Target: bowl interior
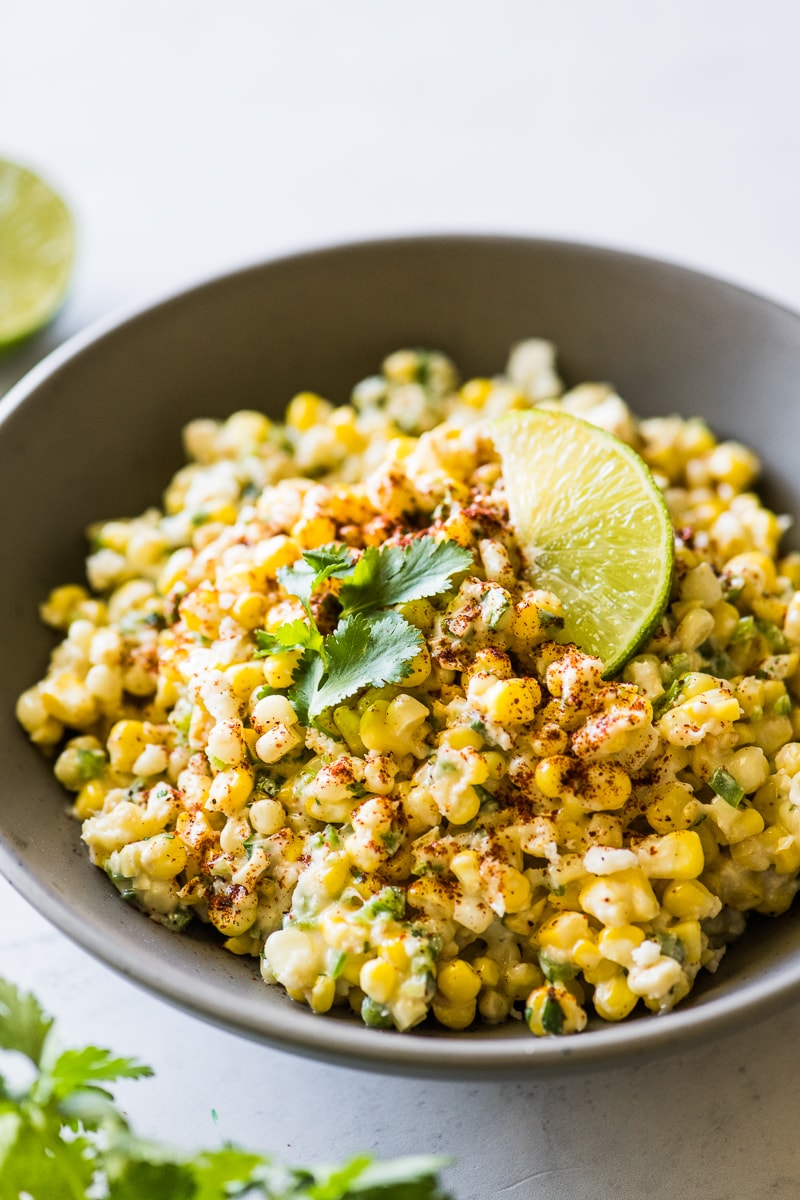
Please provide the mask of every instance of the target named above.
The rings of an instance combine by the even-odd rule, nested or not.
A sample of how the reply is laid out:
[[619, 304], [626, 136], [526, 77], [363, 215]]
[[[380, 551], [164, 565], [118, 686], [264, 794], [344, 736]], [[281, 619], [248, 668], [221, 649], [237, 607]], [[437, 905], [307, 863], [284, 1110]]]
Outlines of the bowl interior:
[[795, 447], [800, 433], [800, 318], [754, 295], [674, 266], [594, 248], [526, 239], [452, 237], [367, 243], [288, 258], [222, 277], [98, 332], [78, 337], [23, 380], [0, 407], [0, 503], [6, 546], [2, 570], [0, 752], [4, 766], [0, 818], [0, 866], [16, 886], [64, 931], [128, 976], [207, 1018], [288, 1049], [372, 1068], [433, 1074], [492, 1073], [623, 1061], [633, 1051], [662, 1049], [792, 994], [800, 981], [800, 923], [792, 916], [757, 923], [682, 1008], [662, 1019], [644, 1018], [619, 1027], [593, 1028], [576, 1039], [537, 1041], [515, 1027], [467, 1034], [389, 1034], [363, 1028], [356, 1021], [314, 1017], [259, 981], [256, 966], [226, 954], [206, 936], [177, 938], [120, 903], [104, 876], [89, 866], [59, 786], [12, 718], [15, 697], [41, 675], [53, 638], [38, 622], [37, 604], [53, 585], [83, 579], [84, 529], [91, 520], [131, 515], [154, 503], [181, 460], [180, 430], [187, 420], [251, 407], [277, 415], [294, 392], [310, 388], [338, 402], [393, 349], [410, 344], [439, 348], [450, 354], [465, 374], [491, 375], [502, 368], [512, 342], [536, 334], [555, 340], [566, 380], [609, 379], [639, 414], [700, 414], [722, 435], [740, 438], [763, 456], [767, 500], [781, 512], [800, 513]]

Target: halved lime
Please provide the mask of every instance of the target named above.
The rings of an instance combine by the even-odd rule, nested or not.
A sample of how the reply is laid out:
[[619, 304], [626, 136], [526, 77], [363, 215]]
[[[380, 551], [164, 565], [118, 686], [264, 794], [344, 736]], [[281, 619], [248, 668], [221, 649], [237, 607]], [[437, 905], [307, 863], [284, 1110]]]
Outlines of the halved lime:
[[74, 228], [71, 215], [63, 200], [32, 171], [13, 163], [0, 159], [0, 348], [10, 345], [41, 328], [55, 315], [63, 300], [67, 288], [74, 255]]
[[557, 411], [535, 409], [511, 412], [492, 424], [492, 436], [502, 461], [511, 522], [534, 585], [553, 592], [562, 600], [566, 626], [558, 635], [559, 641], [574, 641], [581, 649], [602, 659], [606, 676], [613, 675], [646, 639], [660, 619], [668, 601], [674, 558], [673, 528], [664, 500], [645, 462], [630, 446], [588, 422]]

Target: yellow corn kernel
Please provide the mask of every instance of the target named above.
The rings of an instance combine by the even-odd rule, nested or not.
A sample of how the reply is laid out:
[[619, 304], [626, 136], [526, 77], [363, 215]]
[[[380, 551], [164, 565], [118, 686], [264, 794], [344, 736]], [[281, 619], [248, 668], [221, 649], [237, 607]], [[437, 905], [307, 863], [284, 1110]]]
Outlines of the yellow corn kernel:
[[53, 590], [49, 595], [46, 601], [40, 607], [40, 615], [43, 622], [51, 627], [61, 630], [66, 630], [82, 604], [89, 599], [89, 594], [84, 587], [76, 585], [64, 585]]
[[725, 565], [726, 574], [741, 578], [744, 582], [743, 597], [749, 602], [775, 590], [777, 585], [777, 574], [774, 562], [767, 554], [757, 551], [748, 551], [731, 558]]
[[630, 778], [624, 770], [616, 764], [604, 762], [592, 763], [585, 766], [565, 755], [551, 755], [538, 761], [535, 773], [536, 786], [548, 797], [554, 799], [568, 799], [579, 805], [586, 812], [614, 810], [621, 808], [629, 798], [632, 787]]
[[652, 920], [657, 916], [660, 906], [644, 873], [640, 868], [630, 868], [592, 881], [579, 892], [579, 902], [584, 911], [593, 916], [605, 926], [616, 926]]
[[246, 933], [225, 940], [223, 944], [225, 949], [238, 956], [252, 956], [257, 957], [260, 952], [260, 940], [253, 938], [250, 934]]
[[595, 1010], [601, 1018], [611, 1021], [623, 1020], [632, 1012], [639, 999], [630, 989], [622, 971], [618, 971], [613, 976], [596, 984], [592, 999]]
[[238, 597], [231, 610], [233, 616], [242, 628], [250, 631], [263, 625], [266, 608], [266, 598], [260, 593], [248, 591]]
[[328, 1012], [332, 1006], [336, 995], [336, 982], [330, 976], [319, 975], [309, 992], [308, 999], [309, 1005], [314, 1012], [322, 1014]]
[[385, 1004], [389, 1002], [397, 989], [398, 981], [398, 972], [391, 962], [380, 958], [374, 958], [365, 962], [361, 969], [359, 977], [359, 985], [362, 991], [374, 1001], [380, 1004]]
[[165, 880], [174, 878], [186, 867], [187, 853], [183, 843], [172, 834], [159, 834], [145, 842], [142, 849], [141, 860], [144, 871], [154, 879]]
[[478, 854], [473, 850], [464, 850], [456, 854], [450, 862], [450, 868], [461, 884], [466, 894], [475, 894], [481, 891], [481, 882], [479, 869], [480, 863]]
[[690, 830], [683, 830], [652, 837], [648, 837], [636, 845], [635, 851], [642, 869], [649, 878], [686, 880], [695, 878], [701, 874], [704, 866], [704, 859], [702, 843], [697, 833]]
[[404, 688], [418, 687], [428, 679], [431, 673], [432, 665], [430, 654], [426, 646], [424, 646], [411, 662], [409, 666], [409, 674], [405, 676], [402, 682]]
[[535, 784], [547, 798], [556, 799], [560, 798], [565, 779], [568, 771], [573, 765], [572, 760], [563, 755], [552, 755], [540, 760], [536, 767], [535, 774]]
[[[532, 897], [532, 890], [531, 883], [523, 873], [512, 866], [504, 863], [495, 864], [491, 876], [502, 901], [502, 911], [509, 914], [520, 913], [524, 911], [529, 907]], [[491, 894], [494, 889], [487, 885], [487, 897], [498, 912], [495, 899]]]
[[83, 728], [91, 724], [97, 718], [97, 707], [95, 699], [89, 692], [82, 680], [72, 673], [65, 672], [46, 678], [39, 686], [39, 694], [42, 704], [49, 715], [68, 726]]
[[645, 813], [648, 823], [657, 833], [666, 834], [685, 828], [691, 823], [685, 812], [687, 805], [692, 799], [692, 794], [686, 785], [677, 782], [666, 786], [646, 808]]
[[241, 701], [246, 700], [256, 688], [263, 684], [263, 665], [261, 661], [238, 663], [226, 668], [225, 675], [237, 699]]
[[544, 976], [541, 970], [536, 964], [528, 962], [512, 963], [503, 970], [501, 986], [503, 991], [511, 1001], [524, 1000], [534, 988], [539, 987], [544, 981]]
[[536, 680], [532, 678], [515, 678], [500, 680], [481, 696], [478, 704], [491, 720], [503, 725], [527, 723], [533, 720], [538, 706], [541, 700], [541, 690]]
[[461, 511], [457, 511], [447, 518], [443, 526], [443, 531], [447, 538], [468, 549], [473, 546], [473, 532], [472, 525], [468, 517]]
[[142, 722], [133, 720], [122, 720], [115, 723], [110, 732], [107, 743], [109, 758], [112, 769], [120, 773], [130, 773], [133, 768], [133, 764], [144, 749], [147, 743]]
[[102, 808], [107, 794], [105, 785], [97, 778], [88, 782], [82, 787], [77, 796], [72, 810], [75, 816], [81, 821], [99, 812]]
[[680, 919], [695, 919], [700, 920], [717, 915], [721, 908], [721, 902], [697, 878], [687, 880], [677, 880], [667, 885], [662, 896], [662, 905], [669, 914]]
[[451, 919], [453, 914], [454, 900], [449, 889], [445, 888], [434, 876], [423, 876], [409, 886], [407, 892], [408, 903], [414, 908], [421, 909], [427, 916], [437, 919]]
[[483, 955], [473, 960], [472, 966], [478, 975], [482, 987], [489, 989], [496, 989], [500, 981], [500, 968], [497, 962], [487, 956]]
[[475, 749], [480, 749], [483, 743], [483, 739], [480, 733], [466, 726], [461, 726], [447, 729], [442, 738], [440, 744], [445, 744], [454, 749], [459, 750], [468, 747]]
[[332, 413], [332, 406], [325, 400], [316, 394], [305, 390], [295, 395], [289, 403], [286, 410], [286, 424], [301, 432], [305, 432], [329, 419]]
[[575, 964], [583, 971], [590, 969], [598, 964], [601, 958], [597, 943], [591, 938], [584, 938], [576, 940], [572, 952], [572, 957]]
[[258, 574], [264, 581], [277, 579], [277, 569], [293, 564], [301, 555], [301, 551], [296, 542], [286, 535], [280, 534], [258, 543], [255, 548], [253, 556], [254, 565], [258, 568]]
[[684, 946], [686, 957], [685, 961], [689, 964], [696, 964], [700, 962], [703, 949], [703, 936], [698, 919], [686, 919], [669, 928], [668, 933], [678, 938]]
[[349, 882], [351, 877], [349, 864], [345, 855], [331, 860], [320, 873], [319, 879], [327, 894], [331, 897], [335, 897], [339, 895]]
[[526, 1008], [526, 1019], [531, 1032], [537, 1036], [565, 1035], [582, 1031], [587, 1024], [587, 1015], [574, 996], [565, 988], [559, 985], [551, 984], [536, 988], [528, 998]]
[[358, 453], [364, 449], [368, 443], [366, 438], [357, 427], [355, 411], [348, 404], [334, 409], [328, 419], [328, 423], [337, 441], [352, 453]]
[[296, 650], [288, 650], [269, 655], [263, 661], [262, 671], [264, 680], [269, 687], [277, 689], [282, 689], [290, 686], [302, 651]]
[[312, 549], [332, 542], [335, 536], [336, 530], [335, 522], [330, 518], [319, 514], [307, 517], [302, 517], [292, 528], [292, 535], [302, 549]]
[[592, 938], [591, 928], [587, 917], [582, 913], [571, 911], [567, 911], [558, 914], [543, 924], [538, 933], [539, 947], [547, 952], [554, 951], [571, 954], [576, 942]]
[[726, 646], [741, 615], [735, 606], [723, 600], [714, 605], [712, 612], [714, 619], [714, 636], [722, 646]]
[[462, 960], [457, 959], [448, 962], [440, 968], [437, 978], [437, 986], [440, 993], [450, 1004], [459, 1005], [467, 1005], [476, 998], [481, 986], [481, 980], [479, 975], [470, 964]]
[[477, 1006], [475, 1000], [463, 1005], [455, 1005], [435, 995], [432, 1004], [433, 1014], [438, 1022], [446, 1027], [456, 1031], [464, 1030], [470, 1026], [475, 1019]]
[[762, 749], [756, 746], [745, 746], [727, 755], [724, 761], [725, 769], [731, 774], [742, 789], [747, 793], [755, 792], [766, 780], [770, 773], [769, 763]]
[[250, 766], [224, 768], [216, 774], [210, 784], [205, 808], [210, 811], [221, 812], [228, 816], [238, 815], [249, 798], [253, 787], [254, 775]]
[[404, 937], [400, 936], [386, 941], [381, 945], [380, 952], [382, 958], [384, 958], [394, 966], [399, 973], [408, 970], [409, 958], [409, 948]]
[[491, 393], [493, 385], [491, 379], [479, 378], [474, 378], [465, 382], [459, 390], [459, 399], [469, 407], [476, 409], [483, 409]]
[[602, 929], [598, 939], [598, 948], [603, 957], [621, 966], [628, 967], [633, 961], [631, 952], [645, 940], [645, 934], [639, 927], [632, 925], [624, 925]]
[[754, 808], [745, 807], [735, 808], [720, 797], [715, 797], [710, 806], [713, 819], [724, 839], [729, 845], [757, 835], [764, 830], [764, 820], [760, 813]]

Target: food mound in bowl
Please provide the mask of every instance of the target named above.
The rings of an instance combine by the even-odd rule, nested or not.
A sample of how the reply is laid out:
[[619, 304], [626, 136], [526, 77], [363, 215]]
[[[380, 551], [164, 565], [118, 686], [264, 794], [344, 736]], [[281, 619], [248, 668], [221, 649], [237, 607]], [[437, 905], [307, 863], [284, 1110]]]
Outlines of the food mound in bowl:
[[[592, 1010], [607, 1022], [625, 1018], [639, 1006], [663, 1013], [688, 994], [701, 967], [713, 972], [750, 911], [779, 915], [793, 902], [800, 869], [800, 713], [793, 698], [800, 682], [800, 555], [776, 558], [783, 523], [750, 491], [759, 463], [745, 446], [716, 439], [700, 419], [636, 419], [609, 385], [585, 384], [564, 393], [549, 343], [533, 340], [514, 347], [504, 377], [459, 382], [453, 364], [439, 352], [396, 352], [338, 408], [309, 392], [292, 398], [282, 424], [254, 411], [190, 423], [184, 434], [190, 462], [168, 485], [162, 509], [92, 527], [88, 584], [57, 587], [41, 609], [45, 622], [64, 633], [45, 678], [20, 697], [17, 716], [35, 743], [55, 755], [55, 776], [72, 792], [88, 853], [126, 900], [174, 930], [197, 917], [217, 929], [233, 954], [261, 956], [262, 976], [317, 1013], [348, 1005], [370, 1026], [409, 1030], [430, 1016], [450, 1030], [522, 1018], [536, 1036], [578, 1033]], [[521, 546], [509, 519], [508, 487], [492, 433], [495, 418], [537, 406], [608, 430], [639, 453], [666, 501], [675, 531], [675, 563], [663, 562], [665, 608], [644, 646], [608, 679], [602, 659], [565, 640], [565, 599], [538, 584], [535, 548]]]

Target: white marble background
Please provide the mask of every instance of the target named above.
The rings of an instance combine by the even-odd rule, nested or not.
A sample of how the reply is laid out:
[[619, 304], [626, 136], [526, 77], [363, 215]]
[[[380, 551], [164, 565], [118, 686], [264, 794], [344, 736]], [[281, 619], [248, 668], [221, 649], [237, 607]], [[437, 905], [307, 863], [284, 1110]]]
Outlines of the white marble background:
[[[31, 163], [59, 185], [79, 218], [80, 254], [70, 301], [52, 330], [0, 363], [0, 393], [50, 348], [94, 319], [228, 267], [291, 249], [368, 235], [443, 230], [546, 234], [595, 241], [654, 254], [716, 272], [800, 309], [800, 134], [800, 8], [791, 0], [649, 0], [565, 0], [547, 5], [536, 0], [338, 0], [230, 0], [104, 0], [0, 0], [0, 155]], [[447, 1180], [460, 1200], [639, 1200], [644, 1197], [720, 1200], [794, 1200], [800, 1193], [800, 1154], [797, 1136], [800, 1006], [692, 1052], [599, 1075], [508, 1084], [454, 1084], [383, 1078], [299, 1060], [212, 1029], [132, 987], [69, 943], [0, 880], [0, 973], [39, 994], [73, 1044], [89, 1039], [141, 1056], [156, 1067], [157, 1078], [119, 1090], [137, 1127], [190, 1146], [232, 1138], [297, 1162], [338, 1158], [366, 1148], [384, 1155], [425, 1150], [455, 1156]]]

